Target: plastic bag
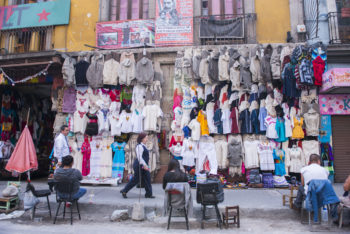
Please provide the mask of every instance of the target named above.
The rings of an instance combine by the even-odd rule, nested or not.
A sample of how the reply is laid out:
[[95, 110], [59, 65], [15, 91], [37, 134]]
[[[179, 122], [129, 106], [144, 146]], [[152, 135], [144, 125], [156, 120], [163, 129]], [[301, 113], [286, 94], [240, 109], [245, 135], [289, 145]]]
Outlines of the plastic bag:
[[28, 210], [31, 209], [39, 203], [41, 201], [38, 198], [33, 195], [31, 191], [29, 191], [25, 193], [24, 200], [23, 199], [24, 203], [24, 210]]
[[11, 185], [7, 186], [2, 192], [2, 195], [5, 197], [10, 197], [17, 196], [19, 191], [17, 187], [13, 185]]

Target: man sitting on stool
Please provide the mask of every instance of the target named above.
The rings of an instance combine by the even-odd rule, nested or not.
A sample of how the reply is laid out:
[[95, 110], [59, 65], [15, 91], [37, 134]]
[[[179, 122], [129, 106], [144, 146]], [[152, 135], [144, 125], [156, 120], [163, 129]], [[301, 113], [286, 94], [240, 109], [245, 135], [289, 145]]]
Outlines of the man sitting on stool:
[[[62, 158], [62, 163], [61, 167], [57, 168], [54, 175], [54, 179], [58, 182], [63, 181], [70, 181], [73, 183], [72, 200], [75, 200], [80, 198], [88, 191], [84, 188], [80, 188], [80, 182], [82, 179], [82, 175], [80, 171], [76, 169], [72, 168], [73, 162], [73, 157], [69, 155]], [[59, 192], [58, 196], [62, 198], [68, 197], [70, 195], [68, 194], [60, 194]]]
[[301, 169], [301, 182], [302, 186], [299, 186], [297, 196], [294, 202], [294, 207], [298, 208], [302, 208], [302, 204], [306, 197], [306, 194], [308, 190], [308, 183], [312, 180], [327, 180], [329, 175], [329, 171], [328, 171], [320, 165], [321, 163], [320, 156], [316, 154], [311, 154], [309, 160], [309, 164]]

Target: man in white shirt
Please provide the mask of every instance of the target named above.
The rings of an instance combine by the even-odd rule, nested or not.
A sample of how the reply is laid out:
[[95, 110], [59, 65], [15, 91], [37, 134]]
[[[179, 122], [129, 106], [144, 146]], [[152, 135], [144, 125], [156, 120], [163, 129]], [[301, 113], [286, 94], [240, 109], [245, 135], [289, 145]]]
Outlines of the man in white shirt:
[[328, 171], [319, 164], [321, 164], [320, 157], [316, 154], [312, 154], [309, 159], [309, 165], [301, 169], [301, 182], [304, 187], [304, 193], [307, 194], [308, 188], [308, 184], [311, 180], [315, 179], [320, 180], [327, 180], [329, 175], [329, 171]]
[[309, 160], [309, 165], [302, 168], [301, 171], [301, 182], [302, 186], [299, 186], [299, 188], [296, 200], [295, 199], [294, 205], [298, 208], [300, 208], [305, 197], [308, 191], [308, 183], [312, 180], [327, 180], [329, 175], [329, 171], [328, 171], [320, 165], [321, 163], [320, 156], [316, 154], [311, 154]]
[[69, 132], [69, 129], [67, 125], [62, 125], [60, 129], [61, 131], [59, 135], [55, 138], [54, 147], [54, 156], [56, 159], [58, 167], [59, 166], [61, 165], [62, 158], [70, 154], [70, 151], [68, 143], [67, 136]]

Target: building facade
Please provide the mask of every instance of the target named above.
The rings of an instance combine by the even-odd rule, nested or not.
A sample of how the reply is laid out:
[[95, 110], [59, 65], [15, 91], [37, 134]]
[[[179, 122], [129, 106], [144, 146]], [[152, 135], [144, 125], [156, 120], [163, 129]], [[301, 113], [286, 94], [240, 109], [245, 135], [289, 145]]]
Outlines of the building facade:
[[[281, 49], [288, 47], [292, 48], [306, 44], [313, 48], [325, 49], [327, 53], [327, 70], [350, 68], [349, 19], [350, 2], [337, 0], [306, 1], [300, 0], [191, 0], [184, 1], [170, 0], [102, 0], [98, 1], [70, 0], [42, 1], [4, 0], [0, 1], [2, 18], [8, 20], [2, 21], [0, 67], [4, 69], [10, 77], [26, 77], [43, 69], [49, 63], [55, 62], [50, 71], [56, 75], [61, 71], [63, 59], [68, 56], [76, 58], [83, 55], [93, 55], [97, 52], [106, 56], [112, 53], [118, 54], [129, 52], [141, 55], [147, 53], [151, 54], [154, 70], [162, 74], [165, 81], [162, 86], [163, 94], [161, 108], [164, 114], [162, 121], [162, 128], [168, 136], [172, 131], [171, 126], [174, 118], [173, 101], [176, 84], [174, 77], [176, 73], [176, 60], [179, 56], [179, 52], [191, 49], [218, 51], [225, 46], [239, 52], [242, 57], [247, 57], [249, 62], [259, 48], [259, 53], [264, 53], [270, 44], [276, 58], [281, 56]], [[350, 139], [343, 128], [350, 125], [350, 120], [345, 110], [343, 113], [331, 113], [331, 139], [328, 143], [333, 146], [335, 179], [340, 182], [349, 174], [350, 160], [348, 153], [350, 149], [347, 143]], [[340, 85], [339, 89], [328, 89], [317, 88], [317, 96], [322, 93], [322, 97], [334, 99], [339, 97], [333, 94], [349, 95], [349, 90]], [[55, 19], [49, 9], [49, 4], [60, 1], [61, 5], [52, 6], [55, 11], [60, 11], [66, 5], [65, 12], [69, 11], [64, 22]], [[17, 27], [5, 25], [18, 23], [20, 18], [19, 13], [32, 12], [37, 21], [28, 26], [22, 20]], [[165, 147], [160, 153], [160, 166], [163, 173], [169, 160], [169, 150]], [[329, 115], [328, 111], [323, 112], [321, 105], [317, 110], [322, 115]], [[11, 11], [18, 15], [15, 20], [11, 18]], [[277, 71], [281, 66], [283, 61], [278, 60]], [[278, 80], [281, 76], [280, 70], [274, 78]], [[154, 179], [160, 182], [162, 172]], [[38, 13], [34, 9], [44, 9]], [[139, 30], [148, 27], [149, 31]], [[28, 9], [18, 10], [21, 6]], [[179, 25], [176, 32], [174, 25]]]

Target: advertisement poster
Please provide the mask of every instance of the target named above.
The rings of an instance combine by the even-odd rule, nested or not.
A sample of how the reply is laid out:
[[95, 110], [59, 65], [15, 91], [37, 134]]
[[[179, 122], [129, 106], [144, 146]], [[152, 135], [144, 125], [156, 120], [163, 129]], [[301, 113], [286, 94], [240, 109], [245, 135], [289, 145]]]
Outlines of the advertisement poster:
[[108, 49], [128, 48], [133, 47], [141, 47], [145, 45], [150, 46], [154, 46], [154, 20], [126, 20], [122, 21], [119, 21], [96, 23], [96, 45], [101, 48]]
[[322, 115], [350, 115], [350, 95], [346, 94], [332, 94], [328, 95], [319, 95], [319, 99], [320, 111]]
[[193, 43], [193, 0], [156, 0], [156, 25], [155, 40], [156, 46], [177, 45], [184, 45]]

